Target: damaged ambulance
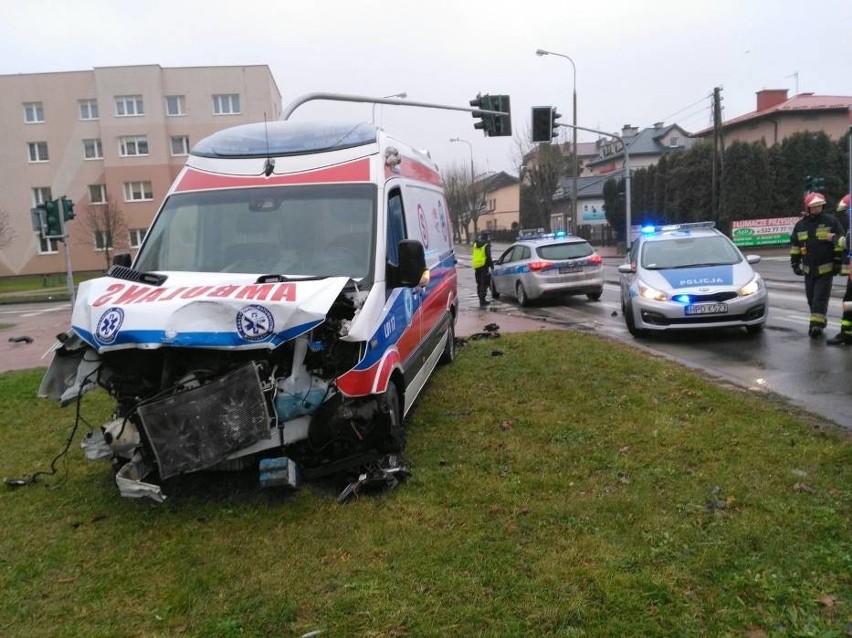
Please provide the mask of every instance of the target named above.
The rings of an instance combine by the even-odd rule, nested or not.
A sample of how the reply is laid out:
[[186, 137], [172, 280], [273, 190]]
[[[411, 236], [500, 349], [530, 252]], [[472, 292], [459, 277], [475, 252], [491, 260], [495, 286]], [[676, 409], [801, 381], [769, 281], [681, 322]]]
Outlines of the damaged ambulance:
[[397, 140], [370, 123], [276, 121], [233, 127], [199, 141], [167, 194], [134, 260], [118, 258], [106, 276], [80, 284], [68, 333], [59, 342], [38, 394], [69, 404], [99, 386], [116, 400], [113, 417], [82, 442], [88, 458], [111, 458], [121, 495], [164, 500], [163, 480], [204, 470], [258, 468], [260, 485], [296, 485], [298, 473], [306, 479], [359, 469], [374, 458], [395, 458], [404, 446], [403, 421], [437, 364], [454, 360], [454, 327], [458, 309], [456, 263], [448, 211], [438, 170], [428, 155]]

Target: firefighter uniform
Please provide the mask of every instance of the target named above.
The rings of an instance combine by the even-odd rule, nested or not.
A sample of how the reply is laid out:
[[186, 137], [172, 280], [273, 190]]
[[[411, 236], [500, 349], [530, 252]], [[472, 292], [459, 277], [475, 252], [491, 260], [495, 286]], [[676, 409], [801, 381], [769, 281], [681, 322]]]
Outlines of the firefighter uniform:
[[[825, 342], [830, 345], [852, 345], [852, 273], [850, 273], [850, 250], [852, 250], [852, 227], [841, 240], [839, 246], [844, 256], [841, 271], [841, 275], [845, 276], [846, 288], [842, 302], [842, 312], [840, 333]], [[847, 194], [838, 205], [837, 212], [848, 211], [850, 195]]]
[[796, 275], [804, 275], [806, 297], [810, 311], [809, 334], [812, 338], [818, 338], [823, 334], [834, 275], [841, 271], [842, 249], [839, 241], [843, 231], [836, 217], [823, 212], [825, 200], [820, 193], [809, 193], [805, 200], [806, 215], [795, 224], [791, 236], [791, 267]]

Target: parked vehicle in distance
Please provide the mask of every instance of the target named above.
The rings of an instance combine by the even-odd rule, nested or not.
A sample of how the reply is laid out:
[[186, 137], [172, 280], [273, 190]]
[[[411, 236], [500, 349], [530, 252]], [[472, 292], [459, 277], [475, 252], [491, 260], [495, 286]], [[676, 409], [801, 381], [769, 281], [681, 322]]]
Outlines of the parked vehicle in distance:
[[643, 227], [639, 237], [631, 247], [625, 263], [619, 266], [621, 306], [628, 330], [635, 337], [654, 332], [718, 328], [744, 327], [750, 334], [763, 330], [768, 314], [768, 295], [763, 279], [751, 267], [760, 261], [759, 255], [744, 256], [733, 242], [714, 227], [714, 221], [656, 227]]
[[503, 295], [513, 296], [522, 307], [536, 300], [564, 295], [574, 295], [585, 294], [589, 300], [598, 301], [603, 293], [604, 277], [602, 258], [585, 239], [560, 233], [550, 233], [538, 235], [521, 237], [507, 249], [495, 261], [491, 276], [491, 293], [495, 299]]

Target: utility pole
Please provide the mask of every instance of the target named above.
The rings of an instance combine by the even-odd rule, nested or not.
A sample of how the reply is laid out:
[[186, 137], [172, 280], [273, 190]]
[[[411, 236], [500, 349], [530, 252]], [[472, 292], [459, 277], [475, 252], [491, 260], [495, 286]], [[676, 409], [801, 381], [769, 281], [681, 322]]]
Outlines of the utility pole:
[[712, 102], [713, 124], [713, 154], [711, 170], [711, 207], [714, 219], [718, 222], [719, 216], [719, 178], [717, 169], [719, 160], [719, 144], [720, 138], [719, 133], [721, 125], [719, 104], [720, 94], [720, 88], [716, 86], [713, 90]]

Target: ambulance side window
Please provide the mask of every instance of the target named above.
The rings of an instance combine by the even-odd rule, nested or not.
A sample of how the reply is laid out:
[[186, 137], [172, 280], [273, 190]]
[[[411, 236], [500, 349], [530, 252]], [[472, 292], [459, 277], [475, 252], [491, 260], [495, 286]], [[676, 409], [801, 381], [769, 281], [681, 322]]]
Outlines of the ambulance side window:
[[400, 241], [405, 238], [405, 234], [404, 211], [400, 189], [395, 189], [389, 194], [388, 207], [387, 234], [386, 248], [387, 260], [389, 265], [394, 267], [399, 265], [398, 250], [398, 246]]

